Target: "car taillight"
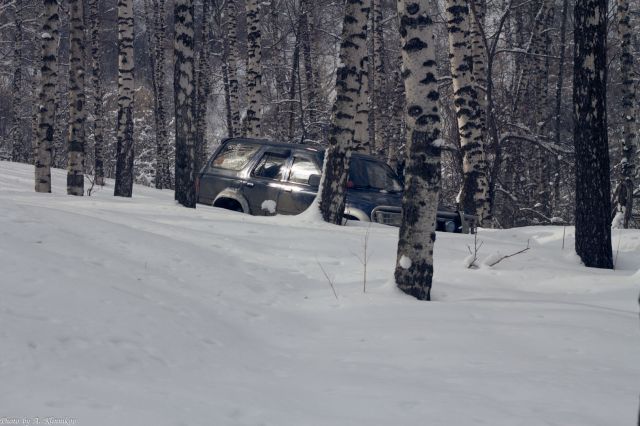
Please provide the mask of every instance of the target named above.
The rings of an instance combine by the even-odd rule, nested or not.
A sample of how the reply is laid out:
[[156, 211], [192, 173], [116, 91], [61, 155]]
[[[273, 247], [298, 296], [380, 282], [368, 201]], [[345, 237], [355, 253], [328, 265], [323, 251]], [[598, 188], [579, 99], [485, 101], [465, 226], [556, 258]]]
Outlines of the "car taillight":
[[197, 197], [199, 193], [200, 183], [200, 176], [197, 176], [195, 182], [195, 187], [196, 197]]

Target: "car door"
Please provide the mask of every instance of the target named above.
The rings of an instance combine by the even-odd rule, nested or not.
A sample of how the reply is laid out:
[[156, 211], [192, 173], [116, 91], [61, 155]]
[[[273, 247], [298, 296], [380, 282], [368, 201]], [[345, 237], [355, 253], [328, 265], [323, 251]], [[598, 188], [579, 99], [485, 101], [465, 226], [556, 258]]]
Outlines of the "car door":
[[318, 187], [309, 184], [309, 178], [313, 175], [321, 175], [321, 169], [316, 157], [311, 154], [294, 152], [286, 182], [283, 186], [278, 199], [278, 213], [283, 214], [298, 214], [306, 210], [313, 201], [317, 193]]
[[277, 213], [277, 205], [280, 192], [283, 186], [283, 183], [288, 170], [287, 164], [291, 151], [287, 149], [271, 148], [266, 148], [261, 157], [251, 170], [244, 184], [242, 191], [249, 204], [252, 215], [271, 215]]

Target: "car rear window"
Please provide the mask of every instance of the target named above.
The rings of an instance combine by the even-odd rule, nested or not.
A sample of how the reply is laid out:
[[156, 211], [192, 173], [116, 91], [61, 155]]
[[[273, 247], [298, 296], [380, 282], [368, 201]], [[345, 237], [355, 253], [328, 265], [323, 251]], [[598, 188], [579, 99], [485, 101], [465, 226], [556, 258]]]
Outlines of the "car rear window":
[[211, 167], [236, 171], [242, 170], [261, 146], [257, 144], [243, 143], [229, 143], [221, 150], [211, 163]]

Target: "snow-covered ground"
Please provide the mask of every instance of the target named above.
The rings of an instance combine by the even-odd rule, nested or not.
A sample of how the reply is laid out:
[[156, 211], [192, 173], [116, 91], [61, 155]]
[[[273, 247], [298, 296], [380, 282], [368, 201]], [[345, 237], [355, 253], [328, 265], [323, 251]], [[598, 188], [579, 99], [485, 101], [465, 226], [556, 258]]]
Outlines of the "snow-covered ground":
[[[398, 292], [392, 284], [397, 229], [376, 225], [370, 227], [367, 291], [363, 294], [362, 254], [366, 226], [335, 227], [300, 217], [254, 217], [202, 206], [192, 210], [175, 206], [172, 192], [135, 186], [133, 200], [112, 197], [112, 184], [87, 198], [66, 196], [64, 171], [54, 170], [54, 194], [33, 193], [33, 167], [0, 161], [0, 420], [57, 417], [81, 425], [335, 425], [506, 425], [635, 425], [640, 387], [640, 332], [637, 301], [640, 288], [640, 232], [614, 230], [615, 272], [583, 268], [573, 252], [573, 230], [568, 227], [563, 251], [563, 227], [535, 227], [502, 231], [480, 230], [479, 269], [467, 269], [464, 263], [474, 236], [439, 234], [436, 244], [436, 274], [432, 302], [419, 302]], [[490, 259], [526, 248], [528, 240], [531, 249], [489, 268]], [[337, 301], [319, 263], [335, 283]]]

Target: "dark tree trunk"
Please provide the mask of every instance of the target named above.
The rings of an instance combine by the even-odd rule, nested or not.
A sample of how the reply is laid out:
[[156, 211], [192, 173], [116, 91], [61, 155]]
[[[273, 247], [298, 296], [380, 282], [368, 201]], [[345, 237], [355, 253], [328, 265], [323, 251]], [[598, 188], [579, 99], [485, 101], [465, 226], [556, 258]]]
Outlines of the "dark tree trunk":
[[612, 256], [610, 216], [611, 210], [607, 129], [606, 92], [607, 63], [606, 56], [607, 0], [576, 0], [574, 11], [575, 28], [574, 33], [574, 92], [573, 96], [574, 110], [574, 138], [576, 161], [576, 223], [575, 240], [576, 252], [587, 267], [613, 268]]
[[194, 12], [193, 0], [175, 0], [174, 7], [175, 37], [174, 42], [174, 78], [176, 162], [175, 167], [175, 199], [185, 207], [195, 208], [196, 204], [194, 166], [195, 157], [194, 136], [194, 99], [195, 95], [194, 80], [194, 26], [193, 22]]

